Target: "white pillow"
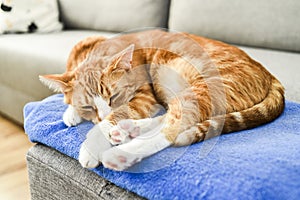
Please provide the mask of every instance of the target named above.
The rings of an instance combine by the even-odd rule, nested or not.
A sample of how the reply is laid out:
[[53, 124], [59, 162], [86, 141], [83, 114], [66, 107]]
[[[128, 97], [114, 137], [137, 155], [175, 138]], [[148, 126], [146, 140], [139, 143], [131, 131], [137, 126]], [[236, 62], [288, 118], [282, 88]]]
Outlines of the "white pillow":
[[59, 21], [59, 15], [58, 8], [56, 0], [0, 0], [1, 4], [0, 11], [0, 33], [23, 32], [37, 32], [44, 33], [49, 32], [58, 31], [62, 29], [62, 25]]

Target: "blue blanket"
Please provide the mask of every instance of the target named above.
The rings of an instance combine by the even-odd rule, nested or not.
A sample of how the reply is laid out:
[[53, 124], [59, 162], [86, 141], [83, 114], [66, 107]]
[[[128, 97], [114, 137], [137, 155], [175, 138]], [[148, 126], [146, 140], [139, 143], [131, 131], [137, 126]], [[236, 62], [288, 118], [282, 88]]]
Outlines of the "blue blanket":
[[[92, 171], [121, 187], [134, 192], [149, 199], [300, 199], [300, 104], [287, 101], [284, 113], [273, 122], [253, 129], [229, 134], [187, 147], [177, 148], [169, 148], [143, 161], [132, 169], [132, 172], [117, 172], [105, 169], [101, 166]], [[69, 128], [65, 126], [62, 120], [62, 115], [67, 106], [62, 103], [63, 95], [53, 95], [40, 102], [33, 102], [26, 105], [24, 109], [25, 123], [25, 130], [32, 142], [38, 142], [54, 148], [67, 155], [77, 159], [80, 146], [84, 140], [87, 132], [93, 125], [88, 122]]]

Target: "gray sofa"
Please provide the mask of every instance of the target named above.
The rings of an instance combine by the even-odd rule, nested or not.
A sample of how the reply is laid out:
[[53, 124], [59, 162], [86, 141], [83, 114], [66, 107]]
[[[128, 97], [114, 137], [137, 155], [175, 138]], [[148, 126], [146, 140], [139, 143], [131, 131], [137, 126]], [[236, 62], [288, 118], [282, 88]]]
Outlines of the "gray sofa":
[[[300, 26], [297, 26], [300, 15], [300, 2], [296, 0], [281, 1], [277, 0], [262, 0], [247, 1], [231, 0], [227, 1], [215, 0], [132, 0], [125, 1], [119, 0], [92, 0], [80, 1], [58, 0], [61, 21], [65, 25], [64, 31], [46, 34], [8, 34], [0, 36], [0, 112], [19, 123], [23, 123], [22, 107], [28, 102], [40, 100], [52, 93], [38, 81], [38, 74], [63, 73], [71, 47], [85, 37], [93, 35], [102, 35], [110, 37], [119, 32], [148, 27], [161, 27], [179, 31], [188, 32], [220, 40], [237, 45], [262, 64], [282, 82], [286, 89], [286, 99], [300, 102], [300, 65]], [[78, 162], [48, 147], [41, 145], [36, 145], [28, 153], [27, 158], [32, 199], [124, 199], [143, 198], [130, 192], [121, 189], [89, 171], [81, 168]]]

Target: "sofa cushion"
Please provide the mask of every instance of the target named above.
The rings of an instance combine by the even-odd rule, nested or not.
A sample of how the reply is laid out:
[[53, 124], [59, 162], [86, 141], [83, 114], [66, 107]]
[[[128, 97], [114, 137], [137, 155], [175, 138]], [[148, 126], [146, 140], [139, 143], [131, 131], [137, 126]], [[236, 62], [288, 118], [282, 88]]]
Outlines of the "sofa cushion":
[[76, 0], [59, 0], [59, 2], [61, 13], [61, 18], [67, 28], [78, 28], [120, 32], [142, 27], [166, 27], [167, 25], [169, 5], [169, 0], [125, 0], [109, 0], [111, 1], [103, 0], [88, 0], [84, 1]]
[[225, 2], [222, 0], [172, 0], [171, 4], [169, 25], [170, 29], [189, 32], [217, 39], [232, 43], [254, 46], [274, 48], [279, 49], [296, 51], [300, 51], [300, 28], [299, 24], [300, 14], [299, 10], [300, 6], [300, 1], [296, 0], [290, 0], [286, 1], [274, 0], [264, 1], [258, 0], [250, 1], [230, 0]]

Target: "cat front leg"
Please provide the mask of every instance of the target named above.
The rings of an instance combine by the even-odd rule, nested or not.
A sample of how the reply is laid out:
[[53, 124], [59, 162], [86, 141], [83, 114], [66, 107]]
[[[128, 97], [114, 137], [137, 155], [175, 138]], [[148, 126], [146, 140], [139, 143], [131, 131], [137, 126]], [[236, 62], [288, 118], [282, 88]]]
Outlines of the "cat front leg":
[[75, 108], [71, 105], [70, 104], [64, 113], [63, 116], [63, 121], [68, 127], [75, 126], [82, 122], [82, 118], [79, 115]]
[[[161, 116], [154, 119], [150, 118], [139, 120], [120, 120], [122, 121], [119, 125], [115, 126], [108, 120], [106, 119], [95, 125], [88, 133], [85, 141], [82, 143], [79, 154], [79, 161], [83, 167], [88, 168], [92, 168], [96, 167], [100, 164], [103, 159], [103, 153], [112, 147], [112, 143], [114, 145], [119, 141], [115, 141], [116, 139], [120, 139], [120, 141], [124, 142], [136, 137], [142, 132], [153, 130], [148, 135], [152, 133], [159, 133], [161, 126], [159, 126]], [[136, 157], [126, 153], [129, 153], [126, 149], [122, 151], [120, 159], [124, 158], [123, 161], [126, 160], [123, 164], [125, 164], [125, 166], [129, 166], [128, 162], [132, 164], [143, 158], [139, 156]], [[122, 132], [118, 130], [121, 135], [117, 138], [115, 134], [113, 137], [114, 131], [114, 127], [120, 127], [121, 124]], [[142, 140], [148, 138], [147, 134], [146, 135], [147, 137], [141, 138]], [[113, 114], [108, 117], [112, 118]]]
[[171, 142], [167, 140], [164, 134], [160, 133], [160, 129], [156, 129], [134, 139], [127, 143], [111, 148], [103, 153], [102, 158], [102, 162], [104, 167], [118, 171], [122, 171], [130, 167], [139, 162], [143, 159], [156, 153], [170, 146]]
[[94, 168], [98, 166], [101, 162], [102, 158], [103, 151], [104, 152], [112, 147], [111, 143], [108, 139], [109, 135], [109, 131], [113, 125], [109, 122], [106, 120], [103, 121], [95, 125], [88, 133], [86, 137], [86, 140], [82, 143], [79, 154], [79, 161], [82, 166], [86, 168]]

